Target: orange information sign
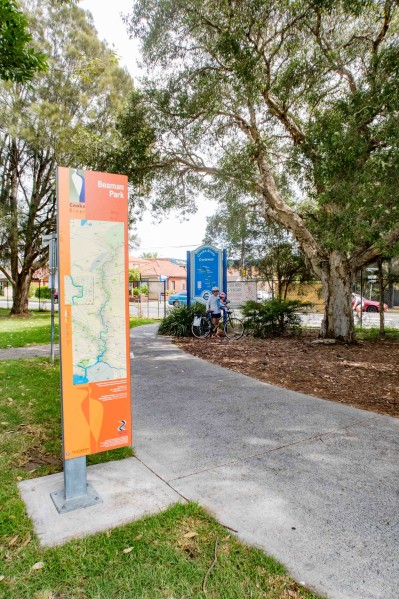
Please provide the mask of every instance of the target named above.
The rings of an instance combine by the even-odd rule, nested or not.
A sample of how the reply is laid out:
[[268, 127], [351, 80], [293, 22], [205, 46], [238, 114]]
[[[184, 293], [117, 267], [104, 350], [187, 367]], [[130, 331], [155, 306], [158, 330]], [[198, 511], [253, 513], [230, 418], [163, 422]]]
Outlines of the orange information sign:
[[128, 182], [125, 176], [59, 167], [57, 183], [59, 258], [59, 304], [64, 458], [70, 459], [132, 444], [130, 378], [128, 278]]

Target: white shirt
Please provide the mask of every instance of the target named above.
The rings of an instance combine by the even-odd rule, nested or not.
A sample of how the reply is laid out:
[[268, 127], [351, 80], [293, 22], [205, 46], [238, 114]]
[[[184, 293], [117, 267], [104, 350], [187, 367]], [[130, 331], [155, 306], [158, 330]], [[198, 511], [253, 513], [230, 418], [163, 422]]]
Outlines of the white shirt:
[[220, 307], [220, 299], [218, 295], [216, 296], [212, 293], [208, 299], [206, 305], [206, 309], [209, 313], [209, 311], [213, 313], [220, 313], [221, 308]]

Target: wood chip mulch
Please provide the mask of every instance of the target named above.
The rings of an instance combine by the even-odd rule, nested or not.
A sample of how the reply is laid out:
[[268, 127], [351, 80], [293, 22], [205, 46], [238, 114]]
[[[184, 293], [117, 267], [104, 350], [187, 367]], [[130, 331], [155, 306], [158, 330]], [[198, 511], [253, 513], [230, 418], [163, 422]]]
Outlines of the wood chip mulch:
[[321, 344], [316, 342], [316, 333], [310, 332], [300, 337], [288, 337], [257, 339], [248, 336], [236, 341], [220, 340], [214, 338], [202, 340], [191, 338], [180, 338], [173, 341], [182, 349], [201, 358], [268, 383], [306, 394], [399, 418], [399, 342], [391, 340], [361, 341], [354, 345], [334, 344]]

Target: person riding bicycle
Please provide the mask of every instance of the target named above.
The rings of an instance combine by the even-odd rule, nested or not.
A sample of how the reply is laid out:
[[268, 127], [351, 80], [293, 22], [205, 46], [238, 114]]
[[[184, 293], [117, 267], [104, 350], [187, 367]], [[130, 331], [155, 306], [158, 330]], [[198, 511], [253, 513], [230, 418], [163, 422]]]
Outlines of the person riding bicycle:
[[219, 294], [219, 289], [215, 285], [212, 289], [212, 295], [210, 295], [206, 303], [206, 311], [211, 313], [211, 322], [214, 330], [219, 337], [218, 327], [221, 316], [221, 302]]

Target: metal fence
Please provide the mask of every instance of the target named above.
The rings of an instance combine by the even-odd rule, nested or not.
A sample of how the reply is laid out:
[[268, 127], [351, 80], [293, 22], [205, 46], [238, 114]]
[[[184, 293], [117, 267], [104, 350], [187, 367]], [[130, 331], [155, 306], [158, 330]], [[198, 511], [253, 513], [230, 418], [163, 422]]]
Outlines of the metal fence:
[[[140, 281], [137, 281], [137, 286], [132, 285], [129, 291], [129, 311], [132, 316], [136, 316], [142, 318], [148, 318], [161, 319], [165, 317], [167, 312], [167, 304], [166, 281], [161, 281], [144, 280]], [[134, 293], [134, 289], [139, 289], [138, 293]]]
[[[233, 308], [238, 307], [249, 300], [259, 301], [271, 299], [278, 296], [278, 282], [275, 280], [271, 281], [264, 279], [253, 279], [249, 280], [228, 282], [228, 287], [227, 294]], [[286, 297], [288, 299], [296, 299], [306, 303], [311, 303], [313, 312], [324, 312], [324, 306], [321, 293], [321, 285], [317, 283], [306, 283], [304, 284], [296, 283], [288, 286]], [[283, 298], [286, 290], [282, 289]]]

